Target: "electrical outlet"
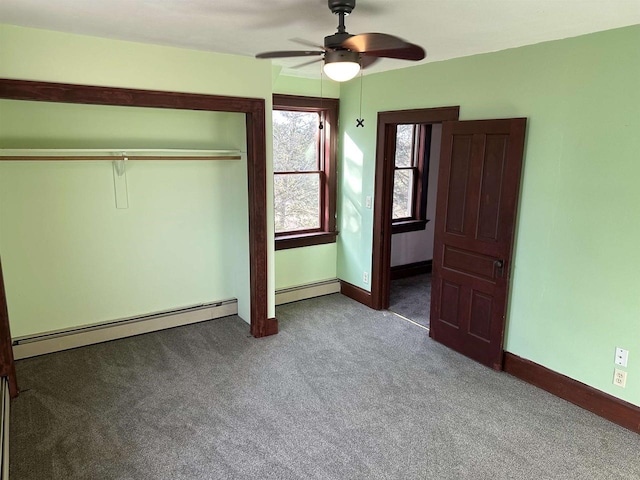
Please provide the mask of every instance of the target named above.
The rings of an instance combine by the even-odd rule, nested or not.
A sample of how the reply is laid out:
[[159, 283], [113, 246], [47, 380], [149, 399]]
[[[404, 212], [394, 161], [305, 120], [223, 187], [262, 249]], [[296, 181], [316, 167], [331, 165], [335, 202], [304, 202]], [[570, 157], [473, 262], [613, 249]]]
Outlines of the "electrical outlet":
[[628, 350], [622, 349], [624, 348], [617, 347], [615, 353], [615, 364], [623, 367], [627, 367], [628, 359], [628, 354], [629, 354]]
[[365, 271], [364, 273], [363, 271], [363, 283], [368, 284], [369, 282], [369, 273]]
[[628, 372], [620, 370], [615, 368], [614, 372], [614, 376], [613, 381], [614, 385], [618, 386], [624, 389], [626, 385], [627, 373]]

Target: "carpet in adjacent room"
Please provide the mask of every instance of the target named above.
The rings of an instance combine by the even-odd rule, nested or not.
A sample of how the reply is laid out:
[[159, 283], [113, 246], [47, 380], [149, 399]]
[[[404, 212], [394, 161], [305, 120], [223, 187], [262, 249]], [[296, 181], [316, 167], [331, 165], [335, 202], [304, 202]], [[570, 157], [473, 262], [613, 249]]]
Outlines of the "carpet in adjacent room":
[[389, 310], [413, 321], [425, 327], [429, 327], [431, 296], [431, 273], [427, 273], [393, 280], [391, 281]]

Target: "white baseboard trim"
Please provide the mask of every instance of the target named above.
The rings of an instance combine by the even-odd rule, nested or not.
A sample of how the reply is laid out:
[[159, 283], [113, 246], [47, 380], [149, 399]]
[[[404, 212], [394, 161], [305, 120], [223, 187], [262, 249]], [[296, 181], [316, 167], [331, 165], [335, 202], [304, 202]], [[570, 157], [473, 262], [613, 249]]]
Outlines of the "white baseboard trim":
[[340, 292], [340, 283], [338, 279], [330, 280], [293, 287], [276, 291], [275, 305], [280, 305], [297, 301]]
[[3, 480], [9, 480], [9, 442], [10, 408], [10, 397], [7, 377], [2, 377], [0, 381], [1, 410], [0, 429], [0, 453], [1, 457], [0, 462], [0, 478]]
[[237, 314], [237, 299], [231, 299], [217, 302], [188, 307], [176, 310], [155, 313], [139, 317], [129, 318], [67, 330], [49, 332], [33, 336], [17, 338], [13, 339], [13, 357], [17, 360], [64, 350], [142, 334], [175, 327], [214, 319]]

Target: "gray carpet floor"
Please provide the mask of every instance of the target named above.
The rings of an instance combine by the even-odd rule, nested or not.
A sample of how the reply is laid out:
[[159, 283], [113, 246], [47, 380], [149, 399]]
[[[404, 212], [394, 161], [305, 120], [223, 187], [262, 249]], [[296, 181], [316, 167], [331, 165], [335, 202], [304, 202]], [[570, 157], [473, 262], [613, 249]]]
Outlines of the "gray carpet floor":
[[424, 326], [429, 327], [431, 289], [431, 273], [392, 280], [390, 288], [390, 299], [389, 310]]
[[236, 316], [21, 361], [16, 366], [22, 393], [11, 405], [11, 479], [150, 479], [640, 479], [640, 436], [505, 374], [490, 370], [430, 340], [424, 330], [388, 312], [376, 312], [337, 294], [278, 307], [281, 333], [261, 340], [249, 337], [247, 325]]

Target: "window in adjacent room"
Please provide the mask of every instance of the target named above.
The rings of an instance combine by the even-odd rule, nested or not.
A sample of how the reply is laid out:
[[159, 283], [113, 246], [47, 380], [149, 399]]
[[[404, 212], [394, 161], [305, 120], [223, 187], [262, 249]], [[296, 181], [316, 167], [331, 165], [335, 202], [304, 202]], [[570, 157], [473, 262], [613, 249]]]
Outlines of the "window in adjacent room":
[[333, 242], [336, 237], [335, 227], [336, 165], [336, 136], [338, 100], [279, 95], [273, 95], [273, 152], [274, 174], [274, 208], [276, 243], [276, 250]]
[[420, 230], [424, 229], [426, 224], [426, 209], [428, 170], [431, 132], [431, 125], [411, 124], [397, 124], [394, 175], [392, 218], [392, 233]]

